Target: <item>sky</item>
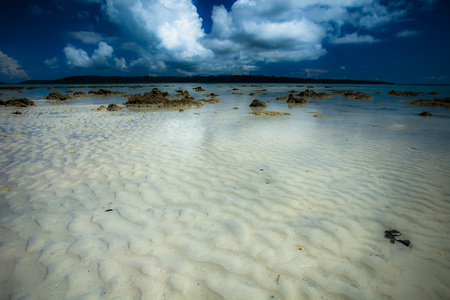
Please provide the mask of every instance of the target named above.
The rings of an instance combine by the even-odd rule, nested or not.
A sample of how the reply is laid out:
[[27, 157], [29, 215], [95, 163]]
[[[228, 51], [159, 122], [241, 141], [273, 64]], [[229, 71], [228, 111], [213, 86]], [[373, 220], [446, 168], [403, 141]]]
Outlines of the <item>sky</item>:
[[81, 75], [122, 76], [180, 76], [238, 74], [316, 78], [367, 80], [379, 80], [399, 83], [450, 84], [450, 0], [193, 0], [13, 0], [0, 3], [0, 82], [14, 83], [30, 79], [52, 79]]

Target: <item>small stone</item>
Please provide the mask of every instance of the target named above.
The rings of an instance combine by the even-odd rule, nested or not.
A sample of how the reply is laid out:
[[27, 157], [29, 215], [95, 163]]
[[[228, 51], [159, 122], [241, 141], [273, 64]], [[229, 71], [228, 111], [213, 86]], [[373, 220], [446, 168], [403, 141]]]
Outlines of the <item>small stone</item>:
[[425, 117], [431, 117], [432, 115], [430, 112], [426, 111], [419, 113], [420, 116]]

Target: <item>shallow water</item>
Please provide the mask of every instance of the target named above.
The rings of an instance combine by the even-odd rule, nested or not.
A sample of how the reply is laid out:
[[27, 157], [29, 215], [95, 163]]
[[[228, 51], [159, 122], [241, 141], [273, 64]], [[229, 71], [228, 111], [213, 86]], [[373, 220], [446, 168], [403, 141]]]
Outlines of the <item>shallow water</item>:
[[[11, 95], [33, 97], [37, 107], [21, 109], [23, 115], [10, 115], [15, 108], [0, 108], [2, 120], [0, 146], [0, 185], [11, 187], [11, 191], [0, 193], [1, 266], [0, 289], [5, 297], [64, 298], [90, 298], [94, 299], [129, 298], [270, 299], [340, 298], [361, 299], [449, 298], [450, 254], [449, 218], [450, 206], [450, 113], [447, 109], [411, 106], [401, 102], [418, 99], [388, 95], [389, 90], [438, 91], [439, 95], [426, 95], [417, 98], [449, 97], [449, 86], [333, 85], [332, 89], [347, 89], [368, 92], [375, 98], [369, 101], [349, 100], [340, 95], [291, 108], [284, 102], [275, 101], [274, 95], [287, 96], [292, 89], [302, 91], [307, 88], [293, 85], [200, 85], [207, 91], [195, 93], [191, 84], [157, 86], [173, 95], [178, 88], [188, 90], [197, 100], [212, 92], [220, 94], [221, 102], [183, 111], [154, 111], [92, 112], [100, 105], [125, 103], [124, 97], [82, 98], [58, 105], [43, 99], [50, 91], [43, 89], [1, 93]], [[290, 112], [291, 116], [276, 118], [251, 116], [248, 106], [254, 98], [268, 102], [267, 111]], [[400, 230], [411, 243], [410, 249], [385, 239], [382, 232], [390, 228]], [[149, 91], [152, 86], [138, 89], [110, 88], [134, 94]], [[425, 110], [434, 114], [430, 119], [416, 115]], [[247, 95], [263, 88], [268, 95]], [[313, 88], [316, 92], [329, 90], [323, 85]], [[311, 116], [315, 113], [328, 115], [320, 120]]]

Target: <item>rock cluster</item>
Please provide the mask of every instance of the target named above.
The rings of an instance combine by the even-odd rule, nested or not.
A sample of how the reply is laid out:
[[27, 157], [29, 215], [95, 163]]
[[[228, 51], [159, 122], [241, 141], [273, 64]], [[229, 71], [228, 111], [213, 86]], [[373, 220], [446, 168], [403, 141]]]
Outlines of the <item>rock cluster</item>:
[[318, 93], [313, 90], [307, 89], [306, 90], [297, 94], [298, 97], [303, 98], [322, 99], [326, 99], [331, 97], [333, 96], [323, 92], [320, 92]]
[[289, 96], [285, 97], [282, 97], [276, 96], [276, 100], [279, 101], [286, 101], [287, 103], [294, 104], [306, 104], [307, 100], [306, 99], [310, 98], [314, 100], [317, 99], [326, 99], [332, 97], [332, 96], [326, 93], [322, 92], [317, 93], [313, 90], [307, 89], [306, 90], [295, 94], [296, 92], [295, 90], [291, 90]]
[[109, 96], [123, 94], [123, 92], [117, 91], [113, 91], [102, 89], [97, 90], [99, 91], [90, 91], [88, 92], [88, 96], [93, 97]]
[[347, 92], [349, 93], [344, 93], [344, 95], [347, 99], [364, 100], [369, 100], [373, 99], [373, 97], [364, 92]]
[[288, 98], [286, 102], [288, 103], [295, 104], [306, 104], [307, 102], [307, 100], [306, 99], [302, 97], [303, 98], [295, 98], [293, 94], [289, 94]]
[[410, 97], [416, 97], [423, 93], [421, 92], [411, 92], [413, 91], [398, 92], [394, 90], [390, 90], [392, 91], [388, 92], [389, 95], [401, 96]]
[[204, 101], [198, 101], [191, 97], [187, 92], [185, 93], [183, 92], [184, 97], [179, 100], [169, 100], [170, 96], [167, 92], [162, 92], [157, 88], [153, 88], [151, 92], [147, 92], [143, 95], [139, 94], [133, 95], [125, 95], [128, 101], [123, 104], [129, 107], [135, 107], [153, 109], [175, 109], [198, 108], [204, 105]]
[[420, 99], [412, 101], [411, 101], [404, 102], [411, 105], [421, 106], [434, 107], [443, 107], [449, 109], [450, 109], [450, 97], [445, 97], [447, 98], [426, 99]]

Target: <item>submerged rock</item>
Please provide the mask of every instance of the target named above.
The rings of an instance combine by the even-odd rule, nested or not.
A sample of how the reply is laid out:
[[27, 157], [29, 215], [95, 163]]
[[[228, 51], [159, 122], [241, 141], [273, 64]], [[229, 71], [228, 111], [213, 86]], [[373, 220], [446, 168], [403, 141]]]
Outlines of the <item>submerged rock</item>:
[[97, 111], [107, 111], [107, 108], [106, 107], [102, 105], [101, 107], [100, 105], [100, 107], [95, 110]]
[[265, 112], [252, 112], [248, 113], [257, 116], [262, 116], [277, 117], [284, 116], [288, 116], [292, 115], [290, 113], [278, 112], [271, 111], [267, 111]]
[[319, 114], [314, 114], [313, 117], [318, 118], [322, 118], [327, 117], [327, 115]]
[[347, 92], [349, 93], [344, 93], [344, 97], [348, 98], [346, 99], [364, 100], [369, 100], [373, 99], [373, 97], [364, 92]]

